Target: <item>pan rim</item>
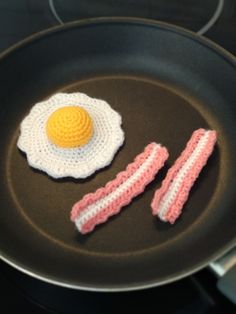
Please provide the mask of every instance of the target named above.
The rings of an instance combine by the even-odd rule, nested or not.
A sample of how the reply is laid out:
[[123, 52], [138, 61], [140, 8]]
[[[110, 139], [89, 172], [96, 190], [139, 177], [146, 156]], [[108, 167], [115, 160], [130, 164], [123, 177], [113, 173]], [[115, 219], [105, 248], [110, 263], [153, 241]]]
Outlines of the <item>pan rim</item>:
[[[48, 35], [51, 35], [58, 32], [82, 26], [101, 24], [114, 24], [118, 23], [123, 24], [133, 24], [158, 27], [181, 35], [199, 43], [204, 46], [212, 50], [223, 58], [233, 66], [236, 67], [236, 57], [219, 45], [210, 40], [184, 28], [167, 23], [144, 18], [122, 17], [101, 17], [97, 18], [93, 18], [70, 22], [63, 25], [55, 26], [39, 32], [28, 37], [15, 44], [0, 54], [0, 62], [19, 49], [23, 48], [29, 44], [42, 38]], [[220, 257], [229, 250], [234, 247], [236, 241], [233, 239], [231, 241], [200, 263], [189, 269], [173, 276], [173, 274], [169, 277], [165, 279], [157, 281], [155, 279], [142, 283], [111, 285], [97, 285], [97, 287], [88, 285], [85, 283], [80, 285], [78, 284], [72, 284], [68, 282], [63, 282], [50, 277], [50, 276], [41, 274], [34, 271], [23, 265], [19, 265], [9, 257], [8, 257], [0, 250], [0, 259], [2, 260], [16, 269], [34, 278], [39, 279], [45, 282], [59, 286], [74, 289], [99, 292], [111, 292], [132, 291], [155, 287], [162, 285], [184, 278], [205, 267], [212, 261]]]
[[7, 48], [0, 54], [0, 61], [12, 53], [22, 48], [26, 45], [48, 35], [64, 30], [81, 26], [85, 26], [87, 25], [108, 23], [135, 24], [149, 26], [153, 26], [166, 29], [172, 32], [180, 34], [185, 37], [191, 38], [192, 40], [197, 41], [201, 44], [213, 50], [230, 63], [234, 66], [236, 66], [236, 56], [215, 42], [208, 38], [193, 32], [193, 31], [186, 29], [186, 28], [169, 23], [152, 19], [131, 17], [126, 17], [118, 16], [116, 17], [99, 17], [83, 19], [74, 21], [68, 22], [63, 25], [56, 25], [30, 35], [21, 40]]
[[76, 290], [88, 291], [93, 292], [125, 292], [143, 290], [157, 287], [165, 285], [183, 279], [208, 266], [212, 261], [216, 260], [229, 251], [235, 246], [235, 240], [233, 239], [230, 243], [225, 246], [223, 250], [220, 250], [214, 254], [213, 254], [203, 262], [190, 269], [179, 274], [174, 276], [172, 275], [164, 280], [159, 280], [158, 282], [155, 280], [142, 283], [127, 284], [113, 285], [97, 285], [97, 287], [85, 284], [72, 284], [68, 282], [64, 282], [54, 279], [50, 278], [50, 276], [40, 274], [30, 270], [23, 266], [20, 266], [16, 263], [5, 257], [4, 258], [1, 252], [0, 259], [17, 270], [35, 279], [41, 280], [46, 283], [65, 288]]

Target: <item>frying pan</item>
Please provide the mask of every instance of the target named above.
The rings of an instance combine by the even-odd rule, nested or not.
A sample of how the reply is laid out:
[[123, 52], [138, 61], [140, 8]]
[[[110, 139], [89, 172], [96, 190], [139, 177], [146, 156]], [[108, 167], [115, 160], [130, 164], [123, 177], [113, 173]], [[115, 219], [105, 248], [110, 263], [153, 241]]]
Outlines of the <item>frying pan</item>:
[[[210, 262], [223, 254], [235, 244], [236, 198], [235, 192], [236, 180], [236, 130], [235, 126], [236, 110], [235, 102], [236, 64], [234, 57], [215, 44], [188, 31], [162, 23], [140, 19], [120, 18], [101, 18], [72, 23], [45, 31], [18, 44], [3, 54], [0, 59], [0, 167], [1, 171], [0, 184], [1, 207], [0, 214], [0, 250], [2, 259], [23, 272], [48, 282], [72, 288], [101, 291], [116, 291], [138, 289], [164, 284], [188, 275], [204, 267]], [[16, 147], [20, 123], [35, 103], [49, 97], [59, 91], [68, 92], [78, 91], [108, 101], [113, 108], [121, 113], [126, 140], [110, 166], [102, 170], [85, 180], [76, 180], [69, 178], [54, 180], [43, 173], [29, 167], [25, 156]], [[107, 223], [100, 226], [88, 236], [79, 235], [69, 218], [71, 206], [85, 194], [93, 191], [115, 177], [151, 141], [159, 142], [168, 147], [170, 157], [166, 165], [144, 192]], [[160, 185], [168, 169], [179, 155], [193, 131], [200, 127], [216, 129], [219, 137], [217, 146], [195, 185], [181, 217], [173, 227], [151, 216], [150, 203], [154, 192]]]

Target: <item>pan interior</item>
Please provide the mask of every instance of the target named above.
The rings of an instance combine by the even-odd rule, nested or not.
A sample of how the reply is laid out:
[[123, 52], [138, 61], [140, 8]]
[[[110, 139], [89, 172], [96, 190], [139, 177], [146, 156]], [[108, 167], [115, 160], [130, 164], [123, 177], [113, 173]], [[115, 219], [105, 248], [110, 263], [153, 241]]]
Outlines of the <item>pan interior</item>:
[[[50, 31], [27, 42], [0, 59], [0, 152], [0, 245], [1, 257], [13, 265], [33, 275], [58, 284], [79, 288], [105, 290], [123, 290], [157, 285], [182, 277], [205, 265], [232, 245], [235, 235], [235, 197], [236, 175], [235, 149], [236, 145], [235, 116], [235, 89], [236, 79], [235, 64], [232, 58], [206, 41], [179, 29], [153, 22], [118, 19], [100, 20], [76, 23]], [[110, 165], [85, 180], [76, 180], [69, 178], [55, 180], [29, 166], [25, 155], [18, 150], [16, 146], [21, 121], [35, 104], [60, 91], [67, 92], [83, 92], [92, 97], [104, 99], [122, 115], [125, 142]], [[87, 193], [92, 192], [114, 178], [121, 171], [152, 141], [160, 142], [169, 149], [170, 156], [165, 166], [142, 194], [106, 223], [99, 226], [89, 235], [81, 237], [70, 220], [70, 212], [72, 205]], [[151, 216], [150, 204], [155, 190], [159, 187], [169, 168], [180, 154], [194, 130], [202, 127], [218, 130], [218, 141], [213, 153], [194, 186], [181, 216], [173, 227]]]
[[[220, 166], [218, 146], [196, 183], [184, 208], [183, 214], [174, 226], [161, 222], [151, 215], [150, 204], [155, 190], [159, 187], [167, 171], [184, 148], [192, 132], [198, 128], [214, 128], [214, 117], [204, 118], [201, 109], [203, 104], [168, 85], [146, 79], [142, 77], [116, 76], [97, 77], [81, 80], [71, 85], [66, 85], [57, 90], [52, 91], [51, 94], [61, 91], [66, 92], [82, 92], [94, 97], [106, 100], [116, 110], [121, 114], [123, 121], [122, 127], [125, 133], [125, 143], [115, 157], [111, 165], [84, 180], [77, 180], [69, 178], [55, 180], [49, 177], [44, 173], [33, 169], [28, 165], [25, 155], [17, 149], [16, 144], [19, 133], [19, 125], [16, 125], [8, 150], [7, 169], [7, 176], [10, 192], [13, 196], [17, 211], [30, 225], [50, 241], [67, 249], [103, 255], [110, 254], [124, 254], [156, 248], [181, 236], [184, 232], [198, 223], [203, 213], [208, 211], [208, 206], [216, 190]], [[78, 233], [69, 218], [72, 205], [87, 193], [94, 191], [116, 176], [118, 172], [124, 170], [128, 163], [132, 162], [135, 156], [142, 151], [146, 145], [153, 141], [161, 143], [168, 148], [170, 156], [165, 166], [143, 193], [122, 210], [120, 214], [112, 218], [89, 235], [83, 236]]]

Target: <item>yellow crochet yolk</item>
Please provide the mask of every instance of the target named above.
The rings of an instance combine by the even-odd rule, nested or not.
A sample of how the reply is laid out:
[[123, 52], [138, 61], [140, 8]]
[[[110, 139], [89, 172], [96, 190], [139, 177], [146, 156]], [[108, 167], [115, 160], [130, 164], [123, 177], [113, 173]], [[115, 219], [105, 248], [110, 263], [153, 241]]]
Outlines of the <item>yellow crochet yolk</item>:
[[53, 112], [48, 119], [46, 125], [46, 132], [48, 137], [51, 142], [60, 147], [65, 148], [72, 148], [79, 147], [88, 143], [92, 136], [93, 132], [93, 125], [92, 120], [87, 111], [81, 107], [75, 106], [67, 106], [60, 108]]

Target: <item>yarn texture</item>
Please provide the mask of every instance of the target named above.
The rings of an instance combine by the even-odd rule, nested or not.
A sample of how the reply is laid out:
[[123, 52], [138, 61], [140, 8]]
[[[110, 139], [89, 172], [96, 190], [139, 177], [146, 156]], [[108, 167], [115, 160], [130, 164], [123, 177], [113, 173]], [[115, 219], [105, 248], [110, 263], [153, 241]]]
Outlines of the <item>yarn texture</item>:
[[[121, 127], [122, 121], [120, 114], [111, 108], [109, 104], [105, 101], [93, 98], [81, 93], [58, 93], [46, 100], [38, 103], [33, 106], [30, 112], [23, 120], [20, 126], [20, 135], [18, 139], [17, 145], [19, 149], [26, 153], [27, 159], [30, 166], [43, 171], [55, 178], [69, 177], [80, 178], [85, 178], [91, 175], [97, 170], [109, 165], [112, 161], [117, 151], [124, 141], [124, 133]], [[59, 109], [73, 107], [81, 108], [88, 113], [90, 118], [84, 116], [82, 130], [74, 126], [73, 130], [76, 134], [74, 139], [67, 135], [57, 143], [62, 146], [75, 144], [75, 141], [80, 137], [81, 143], [92, 134], [86, 145], [71, 148], [65, 147], [60, 147], [54, 143], [48, 137], [46, 124], [49, 118]], [[59, 128], [53, 131], [50, 129], [49, 133], [57, 138], [60, 132]], [[70, 114], [66, 117], [73, 120], [74, 116]], [[90, 126], [85, 123], [90, 124], [91, 119], [93, 132]], [[56, 126], [52, 123], [52, 129]]]
[[96, 225], [103, 223], [111, 216], [119, 213], [122, 207], [129, 204], [133, 198], [143, 192], [147, 184], [153, 180], [160, 168], [162, 168], [168, 156], [168, 152], [166, 148], [154, 142], [146, 146], [145, 150], [135, 158], [134, 162], [128, 165], [125, 171], [120, 172], [115, 179], [107, 183], [105, 187], [99, 188], [96, 192], [87, 194], [73, 206], [71, 213], [71, 219], [75, 224], [78, 230], [83, 234], [90, 232], [94, 229]]
[[82, 146], [86, 144], [90, 140], [93, 133], [93, 125], [92, 120], [86, 110], [77, 106], [68, 106], [57, 109], [55, 112], [54, 111], [48, 119], [46, 125], [46, 132], [48, 137], [51, 141], [53, 143], [60, 147], [70, 148]]
[[172, 225], [181, 214], [184, 205], [188, 198], [191, 188], [198, 177], [202, 169], [206, 164], [208, 159], [212, 152], [217, 139], [216, 131], [210, 130], [199, 129], [194, 131], [184, 150], [173, 166], [169, 170], [166, 177], [162, 183], [161, 188], [156, 191], [151, 204], [153, 215], [157, 215], [162, 221], [169, 221]]

